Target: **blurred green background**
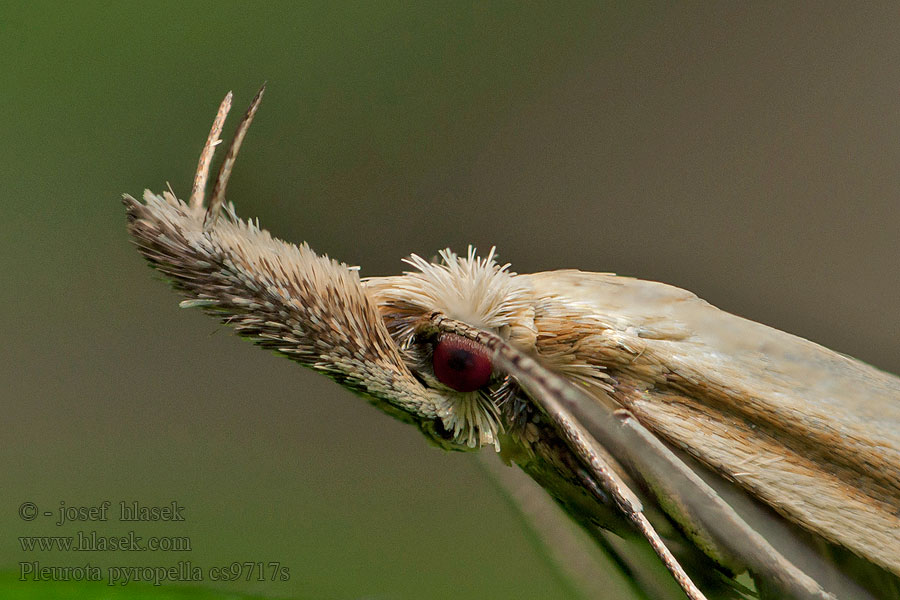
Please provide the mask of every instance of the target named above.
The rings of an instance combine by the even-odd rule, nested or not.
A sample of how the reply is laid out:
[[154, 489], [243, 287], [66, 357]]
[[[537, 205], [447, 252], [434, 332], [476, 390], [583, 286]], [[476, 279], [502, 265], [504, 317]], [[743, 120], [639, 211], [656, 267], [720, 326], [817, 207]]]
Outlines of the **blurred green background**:
[[[183, 559], [205, 568], [234, 561], [279, 561], [291, 569], [291, 581], [218, 584], [222, 590], [299, 598], [567, 598], [572, 592], [474, 455], [433, 450], [416, 431], [393, 421], [323, 378], [240, 341], [202, 313], [177, 309], [178, 297], [152, 275], [126, 237], [120, 195], [171, 186], [186, 198], [199, 151], [221, 97], [232, 88], [240, 112], [264, 80], [270, 86], [230, 184], [229, 199], [276, 235], [362, 267], [363, 275], [396, 274], [411, 251], [430, 257], [440, 248], [496, 247], [518, 272], [566, 268], [614, 272], [673, 283], [735, 313], [794, 333], [900, 373], [900, 245], [900, 9], [837, 3], [803, 7], [776, 4], [498, 3], [81, 3], [5, 3], [0, 10], [0, 168], [2, 300], [0, 483], [0, 571], [17, 572], [20, 560], [52, 565], [171, 564]], [[186, 523], [136, 524], [137, 535], [188, 535], [194, 550], [186, 554], [22, 552], [20, 535], [69, 535], [80, 529], [127, 534], [121, 523], [54, 526], [51, 519], [22, 522], [18, 506], [96, 505], [103, 500], [185, 505]]]

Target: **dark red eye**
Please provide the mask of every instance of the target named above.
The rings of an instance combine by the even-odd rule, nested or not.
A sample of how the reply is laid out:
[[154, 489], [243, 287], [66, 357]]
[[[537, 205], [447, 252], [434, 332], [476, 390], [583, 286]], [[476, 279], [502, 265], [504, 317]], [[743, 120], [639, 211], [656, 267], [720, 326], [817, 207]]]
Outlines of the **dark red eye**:
[[487, 350], [475, 342], [461, 336], [449, 333], [441, 335], [433, 351], [433, 367], [436, 378], [442, 383], [455, 390], [462, 392], [468, 392], [477, 390], [485, 386], [489, 381], [492, 371], [492, 363]]

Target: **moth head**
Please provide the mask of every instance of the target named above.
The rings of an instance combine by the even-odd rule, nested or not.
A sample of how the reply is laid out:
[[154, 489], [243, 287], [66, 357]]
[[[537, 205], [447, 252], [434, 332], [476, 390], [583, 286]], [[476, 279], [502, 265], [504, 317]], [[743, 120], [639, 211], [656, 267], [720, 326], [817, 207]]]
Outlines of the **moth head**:
[[493, 248], [484, 259], [477, 256], [474, 248], [470, 247], [466, 256], [460, 256], [448, 249], [441, 251], [437, 260], [430, 262], [414, 254], [404, 261], [416, 270], [393, 277], [371, 278], [362, 281], [366, 291], [374, 300], [391, 337], [399, 349], [406, 365], [422, 385], [442, 398], [446, 410], [440, 419], [422, 428], [427, 434], [469, 448], [491, 445], [499, 449], [499, 433], [503, 430], [502, 408], [514, 388], [508, 377], [494, 368], [490, 352], [478, 342], [456, 334], [425, 326], [431, 315], [438, 313], [478, 329], [494, 332], [518, 347], [532, 348], [535, 342], [534, 309], [529, 289], [517, 281], [508, 264], [499, 265]]
[[516, 344], [532, 347], [535, 339], [532, 302], [506, 265], [496, 265], [493, 249], [486, 258], [478, 258], [472, 248], [464, 258], [443, 250], [440, 262], [430, 263], [415, 255], [406, 261], [416, 270], [399, 277], [360, 280], [358, 270], [313, 252], [306, 244], [295, 245], [274, 238], [257, 223], [240, 219], [224, 194], [239, 149], [262, 97], [262, 88], [239, 123], [207, 202], [206, 187], [211, 163], [232, 98], [230, 92], [222, 102], [201, 154], [189, 201], [184, 202], [169, 191], [159, 195], [146, 191], [142, 201], [125, 195], [129, 231], [139, 250], [186, 298], [180, 306], [199, 308], [219, 317], [241, 336], [328, 376], [344, 386], [365, 396], [375, 405], [403, 421], [417, 425], [431, 439], [449, 450], [497, 445], [501, 426], [499, 409], [506, 379], [494, 371], [489, 354], [472, 341], [421, 325], [436, 311], [476, 328], [491, 331]]

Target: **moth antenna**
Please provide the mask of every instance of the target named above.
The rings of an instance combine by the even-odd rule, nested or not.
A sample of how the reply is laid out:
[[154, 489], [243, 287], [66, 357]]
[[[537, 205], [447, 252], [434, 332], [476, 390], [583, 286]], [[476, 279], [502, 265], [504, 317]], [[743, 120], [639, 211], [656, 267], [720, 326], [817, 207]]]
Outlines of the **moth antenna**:
[[213, 225], [224, 202], [226, 188], [238, 153], [245, 136], [261, 102], [266, 86], [265, 82], [256, 95], [239, 123], [232, 141], [224, 160], [219, 170], [204, 220], [204, 230], [208, 230]]
[[[642, 511], [634, 511], [626, 513], [626, 517], [632, 522], [641, 533], [686, 595], [691, 600], [707, 600], [705, 596], [692, 580], [666, 545], [646, 516]], [[598, 497], [602, 497], [604, 494], [595, 481], [588, 473], [583, 472], [579, 474], [584, 485]]]
[[206, 184], [212, 159], [216, 146], [221, 142], [220, 137], [226, 118], [232, 104], [233, 92], [229, 91], [221, 103], [207, 139], [201, 152], [193, 183], [192, 190], [189, 200], [189, 206], [192, 211], [199, 211], [204, 201]]
[[[764, 577], [789, 597], [801, 599], [835, 600], [834, 596], [826, 591], [813, 579], [788, 560], [762, 536], [748, 525], [737, 512], [658, 440], [643, 428], [629, 412], [622, 409], [613, 411], [601, 403], [597, 403], [580, 388], [544, 368], [531, 357], [519, 351], [497, 335], [449, 318], [436, 311], [422, 319], [418, 326], [421, 331], [455, 333], [481, 344], [493, 353], [494, 366], [512, 378], [552, 420], [586, 468], [581, 483], [599, 499], [610, 495], [629, 521], [639, 530], [689, 598], [696, 600], [704, 597], [666, 546], [645, 515], [640, 501], [606, 460], [604, 454], [610, 450], [627, 464], [634, 465], [632, 476], [664, 487], [667, 497], [677, 499], [723, 548], [749, 552], [743, 557], [750, 572]], [[728, 523], [724, 529], [717, 523]]]

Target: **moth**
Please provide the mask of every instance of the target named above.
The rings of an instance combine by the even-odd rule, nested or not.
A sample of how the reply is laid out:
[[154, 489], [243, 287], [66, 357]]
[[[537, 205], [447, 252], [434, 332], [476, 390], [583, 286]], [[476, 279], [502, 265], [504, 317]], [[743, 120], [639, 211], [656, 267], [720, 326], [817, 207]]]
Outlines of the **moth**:
[[262, 88], [245, 114], [224, 159], [208, 201], [206, 187], [211, 161], [233, 98], [230, 92], [222, 103], [202, 151], [189, 200], [145, 191], [142, 202], [125, 194], [128, 230], [142, 255], [186, 297], [181, 307], [198, 307], [231, 325], [236, 333], [334, 379], [394, 417], [419, 428], [431, 442], [451, 451], [489, 447], [540, 484], [600, 545], [613, 552], [641, 588], [641, 568], [610, 541], [614, 536], [650, 549], [688, 598], [900, 598], [900, 378], [811, 342], [719, 310], [689, 292], [657, 282], [572, 270], [517, 275], [492, 252], [483, 257], [444, 250], [436, 263], [414, 255], [405, 260], [412, 270], [398, 276], [361, 279], [356, 269], [273, 237], [256, 222], [242, 220], [224, 196], [236, 156], [263, 95]]

